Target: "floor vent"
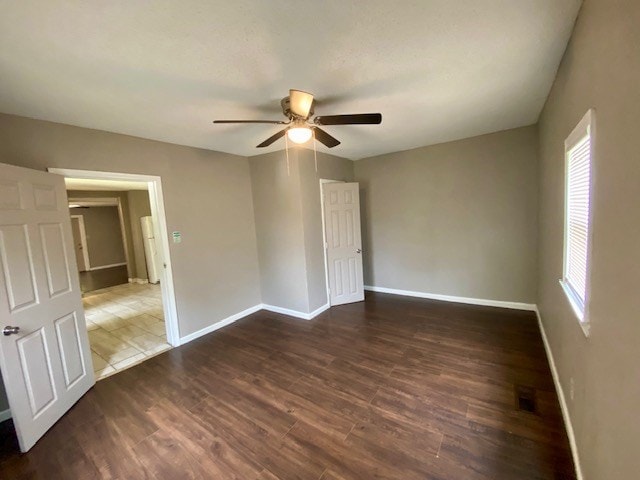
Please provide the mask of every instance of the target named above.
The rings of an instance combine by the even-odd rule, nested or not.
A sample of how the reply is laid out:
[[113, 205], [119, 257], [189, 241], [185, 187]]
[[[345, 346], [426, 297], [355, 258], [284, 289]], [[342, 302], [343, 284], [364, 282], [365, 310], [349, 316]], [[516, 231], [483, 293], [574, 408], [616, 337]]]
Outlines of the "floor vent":
[[533, 413], [537, 413], [536, 397], [534, 388], [521, 385], [516, 385], [515, 387], [516, 407], [518, 410]]

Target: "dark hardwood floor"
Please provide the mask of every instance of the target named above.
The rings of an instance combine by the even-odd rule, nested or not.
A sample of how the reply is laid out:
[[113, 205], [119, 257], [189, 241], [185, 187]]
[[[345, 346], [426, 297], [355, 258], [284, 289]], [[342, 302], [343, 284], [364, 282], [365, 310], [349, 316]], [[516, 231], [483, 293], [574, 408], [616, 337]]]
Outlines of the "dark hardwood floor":
[[99, 270], [80, 272], [79, 275], [81, 290], [83, 293], [118, 285], [128, 283], [128, 275], [126, 266], [118, 266]]
[[[574, 479], [572, 461], [551, 376], [533, 313], [452, 304], [379, 294], [368, 294], [366, 302], [333, 308], [310, 322], [261, 311], [218, 331], [156, 357], [99, 383], [25, 455], [18, 454], [13, 441], [0, 454], [0, 479], [40, 478], [181, 479], [303, 480], [390, 479], [510, 479]], [[534, 413], [517, 409], [516, 386], [530, 387], [528, 406], [534, 405]]]

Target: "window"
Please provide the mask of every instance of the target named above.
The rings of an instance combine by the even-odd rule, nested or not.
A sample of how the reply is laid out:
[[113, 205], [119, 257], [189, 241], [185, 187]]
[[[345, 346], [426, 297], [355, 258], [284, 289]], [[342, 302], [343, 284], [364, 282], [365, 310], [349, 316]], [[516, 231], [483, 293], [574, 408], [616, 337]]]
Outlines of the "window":
[[587, 309], [589, 294], [589, 285], [591, 230], [592, 155], [593, 151], [593, 123], [594, 117], [593, 110], [589, 110], [567, 139], [565, 143], [565, 222], [564, 265], [563, 277], [560, 282], [579, 321], [584, 331], [588, 336], [588, 325]]

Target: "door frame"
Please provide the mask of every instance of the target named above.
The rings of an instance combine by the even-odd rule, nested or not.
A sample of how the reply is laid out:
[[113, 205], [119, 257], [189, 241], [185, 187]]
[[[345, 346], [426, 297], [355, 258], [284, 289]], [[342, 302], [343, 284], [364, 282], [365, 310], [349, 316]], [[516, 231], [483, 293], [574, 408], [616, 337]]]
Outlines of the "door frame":
[[325, 284], [327, 300], [327, 304], [331, 307], [331, 300], [329, 282], [328, 255], [327, 250], [328, 245], [327, 243], [325, 219], [324, 196], [324, 184], [333, 183], [346, 183], [341, 180], [326, 179], [322, 178], [319, 179], [320, 189], [321, 212], [322, 222], [322, 231], [323, 253], [324, 258], [325, 280]]
[[161, 291], [167, 338], [167, 342], [174, 347], [180, 346], [180, 338], [176, 303], [168, 234], [161, 177], [149, 175], [70, 169], [58, 168], [48, 168], [48, 172], [58, 174], [67, 178], [113, 180], [147, 182], [151, 211], [155, 221], [156, 239], [160, 239], [158, 245], [158, 251], [161, 255], [164, 267], [161, 271]]
[[[71, 204], [87, 207], [96, 206], [109, 206], [117, 208], [121, 233], [121, 238], [125, 256], [125, 261], [127, 266], [128, 278], [131, 278], [131, 258], [128, 249], [125, 228], [124, 215], [121, 200], [119, 197], [96, 197], [78, 198], [74, 197], [72, 198], [68, 198], [68, 203]], [[106, 265], [86, 269], [89, 271], [93, 271], [123, 265], [119, 263], [118, 264]]]
[[91, 269], [88, 252], [88, 249], [86, 237], [86, 233], [84, 221], [84, 217], [81, 215], [70, 215], [71, 219], [77, 219], [79, 228], [80, 240], [82, 247], [83, 252], [82, 253], [84, 263], [85, 271], [90, 271]]

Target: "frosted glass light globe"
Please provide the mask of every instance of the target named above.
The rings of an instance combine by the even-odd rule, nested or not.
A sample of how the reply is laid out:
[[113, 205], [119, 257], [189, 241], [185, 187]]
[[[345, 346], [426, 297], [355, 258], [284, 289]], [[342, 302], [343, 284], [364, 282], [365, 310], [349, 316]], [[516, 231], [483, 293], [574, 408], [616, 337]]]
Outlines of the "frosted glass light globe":
[[306, 142], [310, 139], [312, 135], [312, 131], [307, 127], [295, 127], [291, 128], [287, 131], [288, 139], [297, 144], [301, 144]]

